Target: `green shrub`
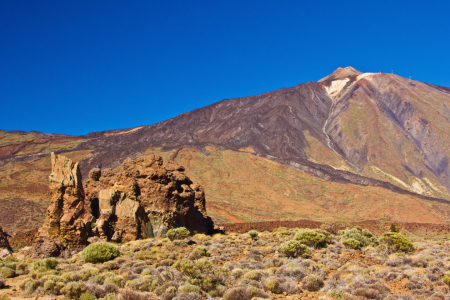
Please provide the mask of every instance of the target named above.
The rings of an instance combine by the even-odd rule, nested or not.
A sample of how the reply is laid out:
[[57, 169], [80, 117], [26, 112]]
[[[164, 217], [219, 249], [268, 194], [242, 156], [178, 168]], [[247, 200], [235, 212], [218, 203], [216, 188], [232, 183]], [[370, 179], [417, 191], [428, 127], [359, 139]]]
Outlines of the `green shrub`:
[[200, 291], [200, 287], [199, 287], [195, 285], [190, 284], [186, 284], [181, 286], [178, 288], [178, 291], [186, 293], [195, 293]]
[[332, 290], [327, 293], [326, 296], [333, 299], [339, 299], [337, 300], [343, 299], [345, 292], [345, 291], [337, 289], [333, 290]]
[[395, 224], [391, 224], [390, 227], [390, 231], [393, 232], [399, 233], [399, 228], [396, 227]]
[[210, 252], [204, 247], [202, 246], [198, 246], [200, 247], [196, 247], [191, 254], [192, 258], [193, 256], [195, 260], [196, 259], [203, 257], [208, 257], [210, 256]]
[[1, 269], [0, 267], [0, 276], [4, 277], [5, 278], [11, 278], [16, 276], [16, 274], [14, 270], [10, 268], [6, 267], [2, 267]]
[[187, 238], [190, 234], [189, 230], [184, 227], [178, 227], [180, 228], [169, 229], [166, 234], [167, 238], [169, 238], [171, 241], [176, 240], [181, 240]]
[[80, 299], [81, 296], [86, 290], [85, 286], [77, 282], [70, 282], [65, 285], [65, 286], [61, 291], [67, 298], [72, 299]]
[[11, 298], [6, 294], [1, 294], [0, 296], [0, 300], [11, 300]]
[[302, 280], [302, 288], [309, 291], [317, 291], [321, 289], [324, 285], [323, 279], [315, 275], [309, 275]]
[[404, 252], [406, 253], [415, 251], [415, 249], [412, 243], [408, 238], [404, 236], [399, 233], [393, 232], [388, 232], [384, 233], [380, 240], [380, 243], [387, 246], [391, 251], [399, 251]]
[[108, 261], [113, 259], [119, 256], [119, 250], [113, 244], [106, 242], [101, 242], [97, 243], [91, 244], [84, 249], [80, 257], [86, 262], [96, 263], [100, 263]]
[[370, 245], [372, 246], [376, 246], [379, 244], [378, 239], [374, 236], [372, 234], [369, 230], [365, 229], [361, 229], [357, 227], [351, 229], [347, 229], [342, 232], [341, 242], [345, 246], [352, 249], [359, 249]]
[[82, 300], [94, 300], [98, 298], [94, 296], [91, 292], [87, 291], [82, 294], [81, 295], [79, 299]]
[[266, 289], [273, 293], [278, 294], [282, 293], [281, 285], [279, 279], [275, 277], [270, 277], [272, 278], [268, 278], [265, 282], [265, 285]]
[[275, 234], [285, 235], [289, 235], [290, 233], [287, 227], [280, 227], [273, 229], [272, 233]]
[[307, 246], [296, 240], [289, 240], [281, 245], [279, 250], [289, 257], [296, 257], [300, 256], [305, 258], [310, 256], [312, 252], [311, 251]]
[[326, 245], [326, 235], [317, 231], [309, 229], [301, 229], [295, 234], [294, 239], [305, 245], [312, 247], [325, 247]]
[[254, 239], [258, 236], [258, 232], [255, 230], [250, 230], [248, 233], [251, 238]]
[[345, 239], [341, 240], [343, 245], [348, 248], [353, 249], [360, 249], [361, 247], [361, 243], [356, 240], [352, 238], [347, 238], [349, 239]]
[[442, 280], [444, 283], [450, 287], [450, 275], [447, 275], [443, 277]]
[[58, 263], [58, 262], [55, 257], [54, 259], [53, 257], [51, 258], [47, 258], [36, 261], [32, 263], [29, 267], [30, 271], [41, 271], [41, 272], [52, 269], [55, 269]]

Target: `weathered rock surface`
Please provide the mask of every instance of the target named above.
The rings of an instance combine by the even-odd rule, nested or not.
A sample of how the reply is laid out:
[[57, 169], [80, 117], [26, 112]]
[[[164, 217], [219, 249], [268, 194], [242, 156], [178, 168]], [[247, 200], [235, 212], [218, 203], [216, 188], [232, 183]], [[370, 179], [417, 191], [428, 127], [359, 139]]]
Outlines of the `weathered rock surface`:
[[92, 176], [83, 184], [86, 195], [86, 201], [90, 203], [90, 209], [92, 216], [96, 218], [96, 226], [92, 233], [108, 240], [118, 241], [128, 241], [146, 237], [165, 236], [167, 229], [184, 226], [194, 233], [208, 233], [213, 231], [213, 224], [211, 219], [207, 217], [205, 205], [205, 194], [203, 188], [199, 185], [194, 183], [183, 173], [184, 167], [164, 160], [160, 156], [151, 155], [141, 157], [135, 160], [128, 159], [121, 165], [111, 170], [105, 170], [102, 177]]
[[1, 227], [0, 228], [0, 257], [4, 257], [9, 255], [12, 253], [12, 249], [9, 243], [8, 238], [10, 237], [6, 232], [5, 233]]
[[120, 242], [135, 240], [141, 238], [165, 236], [167, 229], [184, 226], [194, 233], [211, 233], [214, 229], [213, 222], [206, 214], [204, 189], [199, 185], [194, 183], [183, 173], [184, 167], [164, 160], [160, 157], [153, 155], [141, 157], [134, 161], [129, 159], [116, 168], [106, 170], [102, 177], [100, 168], [93, 169], [89, 174], [89, 179], [85, 181], [83, 187], [78, 164], [63, 156], [52, 154], [52, 172], [50, 176], [51, 201], [47, 211], [47, 216], [31, 252], [36, 257], [61, 256], [67, 247], [76, 248], [87, 244], [93, 240], [104, 240]]
[[82, 186], [81, 175], [78, 164], [63, 156], [52, 153], [51, 158], [52, 168], [52, 172], [49, 177], [49, 184], [51, 196], [50, 204], [47, 210], [47, 215], [43, 225], [38, 234], [39, 237], [45, 239], [54, 238], [71, 247], [79, 247], [87, 244], [87, 240], [90, 229], [90, 224], [93, 218], [85, 208], [84, 194]]
[[58, 240], [38, 238], [34, 244], [28, 252], [28, 254], [35, 258], [59, 257], [63, 257], [67, 258], [70, 257], [70, 252], [61, 241]]

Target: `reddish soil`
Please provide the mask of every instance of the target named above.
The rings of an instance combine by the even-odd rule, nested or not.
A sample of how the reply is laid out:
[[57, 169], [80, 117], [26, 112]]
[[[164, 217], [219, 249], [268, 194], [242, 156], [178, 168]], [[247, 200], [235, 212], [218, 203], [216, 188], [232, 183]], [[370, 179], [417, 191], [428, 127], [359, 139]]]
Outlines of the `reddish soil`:
[[[225, 232], [233, 232], [244, 233], [251, 230], [264, 231], [271, 231], [276, 228], [280, 227], [295, 228], [308, 228], [313, 229], [327, 223], [309, 220], [299, 220], [297, 221], [274, 221], [264, 222], [220, 224], [219, 226], [224, 228]], [[429, 223], [411, 223], [393, 222], [396, 226], [400, 228], [401, 232], [415, 234], [446, 234], [450, 233], [450, 225], [435, 224]], [[391, 223], [383, 222], [375, 220], [367, 220], [369, 221], [344, 223], [342, 222], [336, 223], [338, 229], [343, 229], [352, 226], [360, 226], [367, 229], [376, 234], [380, 234], [384, 232], [388, 231]]]

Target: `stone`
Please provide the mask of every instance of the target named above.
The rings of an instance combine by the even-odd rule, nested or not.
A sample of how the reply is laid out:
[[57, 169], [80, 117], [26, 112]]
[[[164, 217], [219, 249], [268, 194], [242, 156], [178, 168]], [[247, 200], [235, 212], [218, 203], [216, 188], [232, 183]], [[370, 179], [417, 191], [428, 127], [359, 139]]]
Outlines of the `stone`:
[[72, 248], [77, 248], [87, 245], [87, 240], [90, 230], [90, 223], [93, 218], [90, 216], [89, 211], [85, 209], [84, 194], [81, 176], [78, 163], [75, 163], [71, 160], [61, 155], [57, 155], [51, 153], [52, 172], [49, 177], [49, 185], [51, 197], [50, 203], [47, 211], [47, 215], [43, 225], [38, 232], [38, 238], [49, 239], [47, 238], [55, 239]]
[[11, 236], [4, 232], [2, 228], [0, 226], [0, 257], [4, 257], [8, 256], [13, 253], [13, 250], [10, 245], [9, 242], [8, 238]]
[[61, 241], [52, 239], [46, 239], [38, 238], [35, 242], [31, 249], [29, 250], [29, 254], [34, 258], [62, 257], [66, 258], [70, 257], [70, 252], [67, 248]]
[[184, 173], [184, 168], [172, 162], [166, 161], [155, 155], [139, 157], [135, 160], [128, 159], [114, 169], [104, 170], [103, 175], [98, 179], [89, 178], [84, 184], [86, 202], [90, 202], [92, 216], [97, 220], [93, 233], [108, 240], [119, 242], [135, 240], [141, 238], [164, 237], [168, 229], [184, 226], [193, 233], [211, 233], [214, 229], [213, 221], [206, 215], [205, 200], [205, 192], [201, 186], [192, 182]]
[[89, 173], [89, 179], [93, 180], [94, 181], [98, 181], [101, 176], [101, 169], [97, 168], [93, 168]]

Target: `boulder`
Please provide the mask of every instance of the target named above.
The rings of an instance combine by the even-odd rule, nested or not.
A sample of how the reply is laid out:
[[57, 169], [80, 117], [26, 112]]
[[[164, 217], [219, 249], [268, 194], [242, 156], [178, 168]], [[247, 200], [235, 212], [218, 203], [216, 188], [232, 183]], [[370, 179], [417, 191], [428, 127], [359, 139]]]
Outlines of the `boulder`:
[[2, 228], [0, 226], [0, 258], [3, 257], [9, 256], [13, 251], [9, 243], [8, 238], [11, 236], [4, 232]]
[[135, 160], [128, 159], [118, 166], [104, 171], [98, 168], [91, 170], [89, 177], [83, 184], [78, 164], [63, 156], [51, 154], [52, 169], [50, 184], [51, 199], [46, 218], [37, 235], [37, 239], [31, 251], [35, 257], [59, 256], [66, 248], [79, 248], [93, 241], [105, 240], [119, 242], [131, 241], [141, 238], [164, 237], [168, 229], [184, 226], [193, 233], [212, 233], [215, 225], [206, 213], [205, 202], [205, 192], [201, 186], [192, 182], [184, 173], [184, 168], [172, 162], [164, 161], [161, 157], [153, 155], [141, 157]]
[[29, 255], [34, 258], [62, 257], [66, 258], [70, 257], [70, 252], [64, 244], [59, 240], [38, 238], [34, 244], [28, 252]]
[[70, 247], [74, 248], [81, 247], [87, 244], [87, 240], [90, 230], [90, 224], [93, 219], [90, 215], [89, 211], [85, 209], [84, 193], [82, 185], [81, 175], [78, 164], [63, 156], [51, 153], [52, 172], [49, 177], [49, 183], [51, 198], [49, 206], [47, 210], [47, 215], [43, 225], [38, 232], [38, 238], [45, 239], [55, 239]]
[[168, 229], [183, 226], [187, 228], [193, 233], [211, 233], [214, 229], [213, 222], [206, 214], [204, 190], [201, 186], [192, 182], [184, 173], [184, 168], [172, 162], [166, 161], [155, 155], [141, 157], [135, 160], [127, 159], [120, 166], [104, 171], [101, 177], [95, 178], [90, 177], [84, 184], [85, 198], [90, 204], [91, 215], [96, 218], [96, 226], [93, 232], [100, 237], [119, 242], [134, 240], [141, 238], [164, 237]]

